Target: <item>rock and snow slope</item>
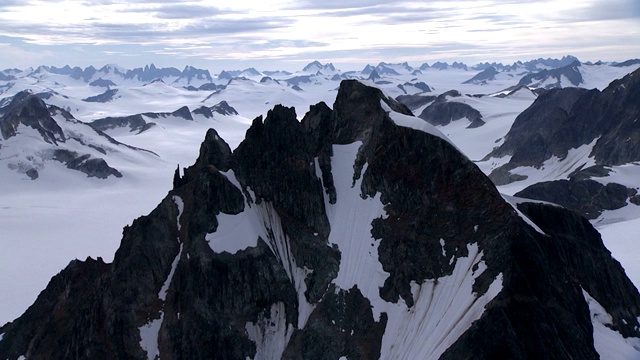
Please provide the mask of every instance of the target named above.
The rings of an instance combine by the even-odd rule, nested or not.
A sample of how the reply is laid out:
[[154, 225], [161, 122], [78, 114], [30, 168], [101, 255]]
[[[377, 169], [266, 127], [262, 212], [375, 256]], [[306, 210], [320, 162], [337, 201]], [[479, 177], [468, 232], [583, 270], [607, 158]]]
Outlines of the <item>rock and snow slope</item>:
[[[75, 261], [53, 279], [34, 304], [23, 316], [1, 328], [0, 358], [57, 358], [150, 358], [154, 357], [287, 359], [394, 358], [398, 359], [523, 358], [543, 357], [595, 359], [605, 355], [611, 339], [624, 341], [639, 338], [640, 296], [587, 221], [559, 207], [527, 202], [517, 204], [518, 212], [506, 203], [486, 176], [432, 126], [411, 121], [409, 110], [374, 88], [355, 81], [343, 81], [332, 110], [322, 103], [311, 108], [300, 123], [293, 109], [277, 105], [264, 119], [257, 117], [234, 152], [214, 130], [209, 131], [194, 165], [175, 175], [173, 189], [149, 215], [136, 220], [126, 230], [112, 265], [98, 260]], [[591, 321], [594, 310], [609, 317]], [[240, 221], [247, 226], [234, 232]]]

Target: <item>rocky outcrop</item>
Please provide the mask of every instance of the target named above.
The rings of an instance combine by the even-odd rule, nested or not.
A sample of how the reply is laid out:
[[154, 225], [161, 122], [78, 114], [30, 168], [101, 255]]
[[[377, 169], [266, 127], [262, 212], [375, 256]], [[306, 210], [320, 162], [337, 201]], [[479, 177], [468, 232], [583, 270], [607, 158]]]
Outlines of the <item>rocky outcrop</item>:
[[541, 166], [544, 161], [554, 155], [564, 158], [569, 149], [588, 143], [593, 137], [594, 133], [577, 133], [572, 126], [575, 122], [569, 122], [571, 110], [578, 99], [590, 91], [578, 88], [567, 88], [565, 89], [554, 89], [538, 96], [532, 105], [517, 116], [502, 145], [491, 152], [488, 157], [503, 157], [507, 155], [513, 156], [511, 164], [519, 166]]
[[486, 158], [512, 156], [509, 162], [495, 171], [495, 175], [502, 174], [520, 166], [541, 167], [544, 162], [552, 157], [557, 157], [560, 161], [566, 157], [570, 150], [595, 142], [588, 157], [593, 157], [598, 165], [620, 165], [640, 160], [640, 124], [637, 120], [640, 116], [640, 104], [637, 100], [640, 96], [640, 69], [622, 78], [613, 82], [603, 91], [574, 88], [554, 89], [541, 94], [530, 107], [520, 114], [505, 137], [504, 143], [489, 154]]
[[131, 132], [135, 132], [139, 134], [147, 130], [156, 125], [154, 122], [148, 122], [144, 119], [143, 114], [137, 114], [135, 115], [120, 117], [110, 117], [98, 119], [95, 120], [90, 123], [91, 127], [100, 131], [107, 131], [118, 128], [129, 128]]
[[118, 86], [113, 81], [100, 78], [96, 80], [95, 80], [88, 84], [91, 86], [103, 87], [108, 88], [112, 86]]
[[83, 101], [88, 102], [97, 102], [104, 103], [109, 102], [115, 99], [116, 94], [118, 93], [118, 89], [109, 89], [104, 92], [104, 93], [97, 95], [85, 98]]
[[[542, 70], [542, 71], [526, 75], [519, 81], [518, 85], [522, 85], [534, 87], [543, 87], [548, 89], [553, 88], [559, 88], [569, 86], [578, 86], [583, 83], [583, 79], [579, 69], [581, 64], [577, 59], [573, 62], [565, 66], [548, 70]], [[570, 84], [563, 84], [562, 82], [563, 78], [568, 80]], [[554, 84], [549, 82], [555, 80]]]
[[490, 66], [474, 76], [468, 80], [465, 81], [461, 84], [486, 84], [490, 81], [495, 80], [495, 76], [499, 73], [493, 66]]
[[[0, 128], [2, 135], [2, 140], [13, 138], [11, 147], [2, 150], [2, 142], [0, 142], [4, 160], [9, 168], [25, 174], [32, 180], [37, 179], [46, 162], [53, 160], [63, 163], [67, 168], [85, 173], [88, 177], [106, 178], [110, 176], [122, 177], [121, 173], [116, 169], [109, 166], [103, 156], [121, 151], [145, 151], [140, 149], [120, 143], [99, 130], [77, 120], [68, 112], [54, 106], [49, 106], [39, 97], [25, 91], [15, 95], [10, 103], [1, 109]], [[39, 136], [34, 136], [25, 130], [25, 126], [38, 132]]]
[[224, 100], [211, 107], [210, 108], [211, 111], [225, 116], [232, 115], [238, 115], [238, 113], [235, 108], [234, 108], [225, 101]]
[[435, 101], [424, 109], [418, 117], [433, 125], [439, 126], [443, 126], [447, 125], [451, 122], [465, 118], [470, 122], [468, 128], [476, 128], [484, 125], [481, 113], [477, 110], [469, 105], [461, 102], [452, 101], [448, 101], [448, 97], [461, 97], [460, 93], [456, 91], [448, 91], [438, 96]]
[[639, 337], [640, 295], [603, 245], [598, 234], [587, 221], [562, 208], [520, 203], [517, 210], [529, 216], [523, 219], [474, 164], [429, 125], [412, 117], [410, 111], [378, 90], [356, 81], [343, 81], [332, 110], [324, 103], [313, 106], [300, 123], [294, 109], [277, 105], [264, 117], [255, 118], [242, 143], [232, 152], [215, 130], [208, 131], [196, 163], [174, 177], [174, 187], [151, 214], [137, 219], [125, 231], [112, 265], [92, 260], [73, 262], [54, 279], [25, 315], [1, 327], [0, 358], [142, 358], [297, 359], [532, 358], [541, 357], [597, 359], [592, 321], [584, 292], [597, 300], [612, 317], [610, 329], [627, 337]]
[[122, 177], [122, 175], [117, 169], [110, 167], [104, 159], [98, 158], [94, 158], [89, 154], [80, 154], [77, 152], [64, 149], [56, 149], [53, 153], [53, 159], [66, 165], [67, 168], [83, 172], [89, 177], [96, 177], [101, 179], [105, 179], [111, 176], [118, 178]]
[[30, 127], [38, 131], [44, 141], [50, 143], [55, 144], [66, 141], [61, 127], [52, 119], [46, 104], [40, 99], [26, 90], [15, 95], [10, 103], [2, 109], [3, 116], [0, 121], [0, 131], [4, 140], [6, 140], [16, 135], [18, 126], [22, 125]]
[[400, 102], [406, 106], [412, 111], [414, 111], [427, 104], [436, 100], [438, 96], [432, 95], [422, 95], [416, 94], [414, 95], [401, 95], [396, 97], [396, 101]]
[[633, 198], [637, 195], [637, 191], [615, 183], [609, 183], [604, 185], [594, 180], [589, 179], [577, 180], [572, 178], [568, 180], [559, 180], [536, 183], [515, 194], [515, 196], [544, 201], [552, 202], [576, 211], [588, 219], [596, 219], [604, 210], [615, 210], [623, 207], [627, 205], [629, 199]]

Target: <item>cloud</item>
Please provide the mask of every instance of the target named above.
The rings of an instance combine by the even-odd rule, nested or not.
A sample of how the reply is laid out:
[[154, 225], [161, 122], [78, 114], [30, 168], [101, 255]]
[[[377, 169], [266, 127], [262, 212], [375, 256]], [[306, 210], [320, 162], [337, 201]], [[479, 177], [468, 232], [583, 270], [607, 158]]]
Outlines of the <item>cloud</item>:
[[190, 20], [204, 18], [211, 18], [225, 13], [216, 8], [217, 7], [195, 4], [181, 4], [173, 2], [166, 3], [147, 3], [148, 5], [126, 10], [123, 12], [129, 12], [146, 13], [158, 19], [181, 19]]
[[640, 3], [636, 0], [592, 0], [570, 1], [544, 0], [436, 0], [428, 1], [380, 0], [327, 0], [265, 0], [259, 3], [248, 0], [237, 0], [227, 3], [192, 0], [4, 0], [0, 5], [0, 39], [4, 36], [14, 49], [32, 49], [38, 45], [50, 52], [69, 45], [80, 45], [99, 54], [117, 57], [120, 53], [148, 55], [178, 56], [193, 59], [299, 59], [339, 57], [393, 61], [435, 58], [493, 60], [501, 53], [513, 56], [540, 51], [551, 51], [565, 55], [563, 48], [570, 49], [615, 49], [605, 44], [618, 44], [617, 54], [638, 54], [640, 47], [636, 39], [640, 37]]

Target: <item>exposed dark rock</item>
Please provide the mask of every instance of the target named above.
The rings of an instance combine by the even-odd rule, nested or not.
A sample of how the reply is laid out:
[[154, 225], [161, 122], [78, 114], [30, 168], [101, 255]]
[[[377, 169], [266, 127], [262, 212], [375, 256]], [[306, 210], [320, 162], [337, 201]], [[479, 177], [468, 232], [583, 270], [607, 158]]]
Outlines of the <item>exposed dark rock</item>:
[[631, 59], [618, 63], [613, 64], [612, 66], [619, 67], [623, 67], [630, 66], [638, 64], [640, 64], [640, 59], [636, 59]]
[[493, 170], [488, 176], [496, 186], [506, 185], [516, 181], [526, 180], [528, 177], [524, 175], [509, 173], [513, 168], [507, 164]]
[[336, 293], [331, 290], [313, 313], [304, 329], [295, 331], [281, 359], [338, 359], [342, 357], [357, 359], [379, 359], [382, 339], [387, 320], [386, 315], [381, 317], [379, 322], [374, 321], [370, 303], [361, 293], [358, 288], [354, 287], [348, 291], [340, 290]]
[[137, 68], [130, 70], [128, 70], [124, 76], [125, 79], [136, 79], [142, 82], [150, 82], [156, 79], [159, 79], [171, 77], [177, 77], [181, 76], [181, 71], [173, 67], [169, 68], [156, 68], [154, 64], [150, 64], [152, 65], [147, 65], [143, 68]]
[[97, 70], [92, 66], [90, 66], [84, 69], [84, 70], [78, 67], [73, 68], [69, 75], [73, 78], [78, 80], [82, 79], [85, 83], [88, 83], [91, 79], [97, 72]]
[[555, 203], [576, 211], [588, 219], [596, 219], [604, 210], [613, 210], [621, 208], [627, 205], [627, 200], [637, 194], [636, 189], [630, 189], [622, 185], [614, 183], [609, 183], [605, 185], [591, 179], [579, 180], [572, 180], [560, 180], [536, 183], [515, 194], [515, 196]]
[[436, 100], [437, 96], [429, 95], [422, 95], [416, 94], [414, 95], [401, 95], [395, 98], [397, 101], [403, 104], [408, 107], [412, 112], [427, 104]]
[[375, 82], [377, 80], [381, 79], [381, 77], [377, 71], [377, 70], [374, 69], [369, 75], [367, 79], [368, 80]]
[[423, 91], [421, 92], [431, 92], [432, 90], [430, 86], [423, 82], [417, 82], [412, 84], [412, 86], [413, 86], [421, 90]]
[[193, 121], [193, 118], [189, 109], [187, 106], [184, 106], [171, 113], [172, 116], [177, 117], [184, 118], [182, 119]]
[[107, 80], [100, 78], [96, 80], [95, 80], [88, 84], [91, 86], [104, 87], [108, 88], [111, 86], [118, 86], [114, 82], [110, 80]]
[[211, 118], [213, 117], [213, 113], [210, 108], [209, 108], [205, 106], [201, 106], [193, 111], [193, 114], [203, 115], [206, 118]]
[[123, 175], [117, 170], [109, 166], [104, 159], [91, 157], [89, 154], [80, 154], [74, 151], [63, 149], [56, 149], [54, 152], [53, 159], [65, 164], [67, 168], [80, 171], [84, 173], [89, 177], [96, 177], [101, 179], [105, 179], [110, 176], [114, 176], [119, 179]]
[[212, 83], [205, 83], [198, 87], [197, 90], [206, 91], [210, 91], [221, 90], [225, 88], [226, 88], [226, 86]]
[[309, 83], [313, 82], [314, 75], [300, 75], [302, 76], [297, 76], [284, 80], [290, 86], [300, 86], [300, 84]]
[[447, 62], [442, 62], [438, 61], [438, 62], [433, 63], [430, 67], [434, 69], [440, 70], [444, 70], [448, 69], [449, 66]]
[[484, 125], [481, 113], [477, 110], [469, 105], [461, 102], [447, 101], [447, 97], [461, 97], [460, 93], [454, 90], [452, 90], [439, 95], [433, 103], [425, 108], [418, 117], [435, 126], [441, 126], [448, 125], [451, 121], [455, 121], [460, 119], [465, 118], [470, 122], [469, 128], [475, 128]]
[[[471, 358], [494, 359], [500, 358], [519, 359], [544, 358], [551, 356], [558, 359], [582, 358], [595, 359], [601, 358], [594, 350], [591, 335], [593, 329], [588, 308], [582, 297], [583, 288], [608, 310], [614, 320], [611, 326], [625, 336], [638, 331], [621, 319], [640, 310], [638, 300], [632, 300], [638, 293], [629, 279], [615, 275], [623, 271], [619, 263], [611, 257], [601, 240], [599, 235], [586, 219], [555, 206], [533, 203], [522, 203], [517, 207], [548, 235], [536, 240], [535, 245], [526, 241], [513, 243], [510, 252], [520, 260], [518, 266], [522, 269], [534, 267], [539, 268], [539, 273], [520, 273], [512, 288], [499, 294], [486, 311], [486, 315], [478, 321], [454, 344], [442, 355], [441, 359], [462, 359]], [[558, 325], [550, 326], [539, 320], [549, 316], [560, 316], [553, 321]], [[539, 305], [550, 300], [554, 303], [549, 307]], [[545, 282], [563, 284], [556, 286], [543, 286]], [[565, 270], [556, 272], [556, 266]], [[548, 312], [552, 307], [554, 315]], [[599, 282], [592, 279], [604, 279]]]
[[123, 117], [109, 117], [95, 120], [89, 124], [93, 128], [100, 131], [106, 131], [117, 128], [128, 127], [130, 130], [130, 132], [134, 132], [141, 133], [147, 130], [156, 125], [155, 123], [145, 121], [141, 113], [136, 115], [134, 115]]
[[185, 80], [190, 84], [192, 81], [197, 80], [205, 81], [208, 83], [212, 83], [213, 79], [210, 74], [208, 70], [199, 69], [191, 66], [185, 66], [179, 77], [175, 81], [177, 82]]
[[0, 111], [4, 114], [0, 120], [0, 132], [5, 140], [15, 136], [19, 125], [28, 126], [38, 131], [42, 137], [44, 141], [54, 144], [65, 141], [65, 136], [61, 128], [51, 116], [48, 107], [41, 99], [27, 91], [22, 91], [14, 96], [11, 102]]
[[212, 112], [215, 112], [222, 115], [238, 115], [238, 112], [231, 106], [225, 101], [224, 100], [219, 103], [215, 105], [210, 108]]
[[109, 89], [104, 92], [104, 93], [97, 95], [85, 98], [83, 101], [88, 102], [96, 102], [105, 103], [114, 100], [115, 96], [118, 92], [118, 89]]
[[588, 144], [598, 139], [589, 156], [595, 157], [596, 164], [608, 166], [619, 165], [640, 160], [640, 111], [640, 73], [640, 69], [619, 80], [614, 81], [603, 91], [574, 88], [554, 89], [539, 95], [532, 105], [520, 114], [505, 137], [504, 143], [499, 147], [494, 149], [486, 158], [513, 155], [505, 169], [509, 170], [519, 166], [528, 166], [541, 167], [544, 161], [554, 156], [564, 160], [570, 150]]
[[216, 104], [211, 107], [202, 106], [198, 108], [193, 111], [194, 114], [200, 114], [209, 119], [213, 117], [213, 112], [222, 115], [238, 115], [238, 112], [228, 103], [224, 100]]
[[463, 84], [486, 84], [490, 81], [495, 80], [495, 76], [499, 73], [493, 66], [490, 66], [474, 76], [470, 79], [463, 82]]
[[313, 153], [317, 155], [319, 165], [322, 175], [322, 180], [325, 190], [329, 197], [329, 204], [335, 204], [337, 199], [336, 191], [333, 180], [331, 165], [331, 157], [333, 156], [332, 143], [331, 141], [334, 137], [333, 118], [333, 111], [323, 102], [311, 107], [302, 120], [301, 124], [305, 132], [309, 137]]
[[[539, 72], [527, 75], [520, 80], [518, 84], [536, 87], [550, 79], [556, 79], [555, 83], [546, 85], [547, 88], [563, 87], [561, 80], [563, 76], [567, 78], [572, 86], [578, 86], [583, 83], [583, 79], [579, 69], [581, 63], [577, 60], [570, 64], [562, 67], [549, 70], [543, 70]], [[563, 85], [567, 86], [568, 84]]]
[[37, 170], [33, 168], [27, 170], [25, 174], [32, 180], [34, 180], [38, 178], [39, 176], [39, 174]]
[[568, 122], [572, 108], [578, 99], [587, 94], [588, 90], [577, 88], [566, 88], [564, 89], [554, 89], [539, 96], [530, 107], [517, 116], [502, 145], [491, 152], [490, 157], [502, 157], [506, 155], [517, 155], [517, 159], [511, 163], [525, 165], [541, 166], [543, 161], [555, 155], [561, 158], [565, 157], [568, 150], [588, 142], [593, 135], [579, 133], [573, 127], [574, 122]]
[[600, 177], [604, 177], [608, 176], [611, 171], [611, 169], [601, 165], [596, 165], [583, 169], [582, 165], [575, 171], [569, 175], [569, 178], [575, 181], [585, 180], [591, 178], [595, 177], [599, 178]]

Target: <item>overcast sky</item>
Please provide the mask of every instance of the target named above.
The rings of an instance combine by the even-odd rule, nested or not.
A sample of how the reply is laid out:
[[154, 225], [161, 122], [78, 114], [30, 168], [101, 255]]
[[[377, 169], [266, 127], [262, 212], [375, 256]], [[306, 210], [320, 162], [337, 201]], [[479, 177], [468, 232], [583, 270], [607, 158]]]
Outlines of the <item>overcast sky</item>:
[[408, 61], [413, 66], [436, 61], [462, 61], [471, 65], [485, 61], [510, 62], [541, 57], [561, 57], [570, 53], [585, 61], [618, 61], [640, 57], [640, 0], [460, 0], [456, 1], [338, 0], [263, 1], [243, 0], [211, 1], [187, 0], [0, 0], [0, 69], [44, 65], [100, 66], [114, 63], [129, 68], [152, 64], [182, 68], [187, 64], [215, 71], [243, 69], [253, 66], [260, 70], [298, 70], [311, 61], [331, 62], [343, 70], [359, 70], [367, 63]]

